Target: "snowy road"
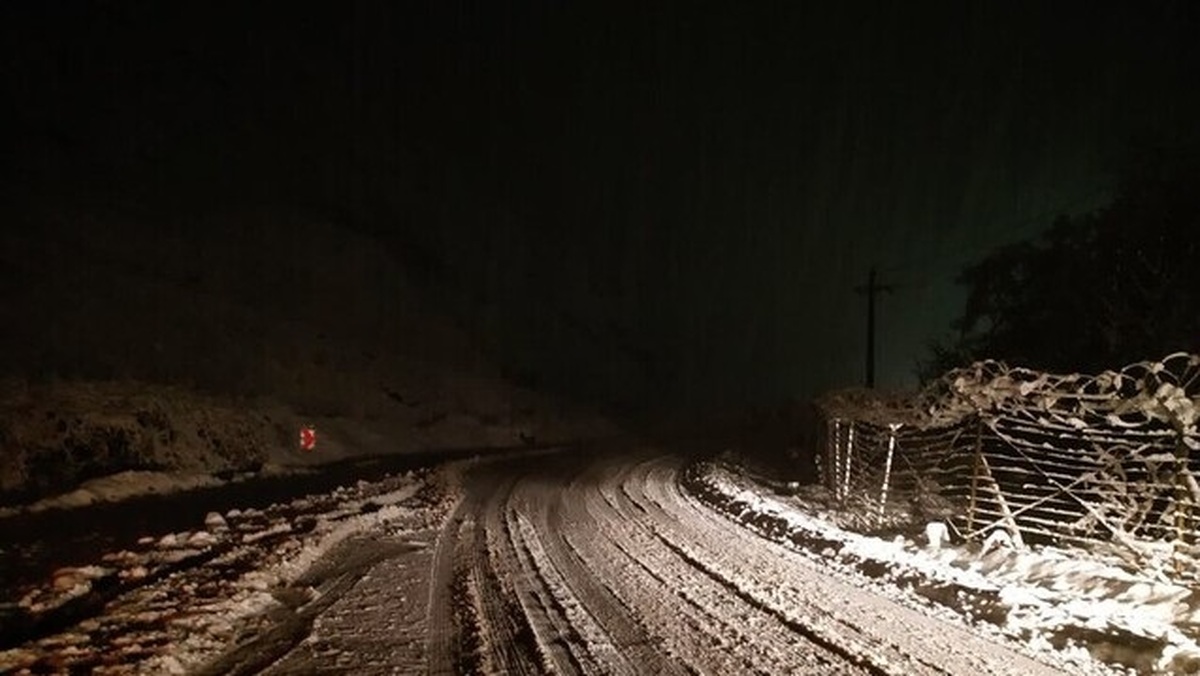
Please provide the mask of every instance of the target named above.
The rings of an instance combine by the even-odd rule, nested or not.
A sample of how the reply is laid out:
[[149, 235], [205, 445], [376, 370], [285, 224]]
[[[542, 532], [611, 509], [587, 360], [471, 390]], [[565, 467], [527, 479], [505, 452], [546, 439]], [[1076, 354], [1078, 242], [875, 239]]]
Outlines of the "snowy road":
[[564, 457], [541, 457], [476, 466], [465, 478], [465, 495], [429, 548], [386, 556], [314, 621], [311, 635], [266, 670], [276, 674], [353, 669], [357, 672], [658, 674], [663, 673], [741, 673], [1038, 674], [1058, 671], [973, 632], [873, 593], [866, 585], [740, 528], [683, 492], [676, 480], [681, 461], [660, 458], [614, 465]]
[[104, 554], [95, 566], [63, 569], [21, 599], [31, 637], [0, 651], [0, 672], [145, 674], [176, 673], [224, 674], [395, 673], [582, 674], [1035, 674], [1060, 672], [1033, 653], [922, 603], [906, 591], [833, 564], [824, 555], [787, 548], [731, 521], [680, 486], [684, 461], [668, 457], [613, 458], [609, 452], [572, 450], [474, 461], [348, 486], [263, 509], [236, 509], [206, 518], [204, 529], [143, 538], [141, 549]]

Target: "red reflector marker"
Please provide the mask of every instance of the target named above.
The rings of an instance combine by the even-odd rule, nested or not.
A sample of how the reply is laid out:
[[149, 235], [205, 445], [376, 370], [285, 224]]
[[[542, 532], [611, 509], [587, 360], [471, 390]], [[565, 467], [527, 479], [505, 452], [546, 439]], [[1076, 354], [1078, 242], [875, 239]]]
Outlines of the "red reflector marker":
[[311, 426], [305, 426], [300, 428], [299, 437], [299, 444], [302, 451], [310, 451], [314, 450], [316, 442], [316, 435], [315, 428]]

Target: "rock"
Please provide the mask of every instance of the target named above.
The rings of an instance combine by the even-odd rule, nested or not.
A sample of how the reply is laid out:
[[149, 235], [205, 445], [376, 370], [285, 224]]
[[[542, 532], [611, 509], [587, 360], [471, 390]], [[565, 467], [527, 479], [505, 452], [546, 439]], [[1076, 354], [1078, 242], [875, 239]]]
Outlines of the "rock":
[[187, 543], [189, 546], [202, 548], [214, 545], [216, 541], [212, 534], [206, 531], [197, 531], [188, 538]]
[[65, 568], [54, 571], [52, 584], [53, 588], [58, 591], [69, 591], [82, 581], [74, 568]]
[[164, 673], [174, 675], [187, 673], [187, 671], [181, 662], [176, 657], [169, 655], [162, 657], [159, 665]]
[[216, 512], [209, 512], [206, 516], [204, 522], [209, 531], [220, 531], [227, 530], [228, 526], [225, 518]]

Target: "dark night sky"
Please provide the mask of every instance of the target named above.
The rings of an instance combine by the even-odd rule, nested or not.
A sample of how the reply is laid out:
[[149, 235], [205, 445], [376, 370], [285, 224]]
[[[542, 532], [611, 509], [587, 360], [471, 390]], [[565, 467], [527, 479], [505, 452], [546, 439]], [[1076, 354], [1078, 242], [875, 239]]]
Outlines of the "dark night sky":
[[880, 300], [880, 385], [911, 386], [914, 361], [957, 313], [960, 293], [952, 284], [956, 271], [994, 246], [1034, 233], [1058, 215], [1103, 204], [1113, 163], [1130, 142], [1191, 140], [1199, 114], [1195, 3], [1180, 2], [736, 3], [700, 11], [698, 2], [618, 11], [613, 3], [310, 3], [5, 2], [3, 59], [9, 159], [4, 175], [7, 199], [127, 200], [189, 210], [220, 202], [303, 204], [382, 237], [417, 278], [518, 369], [598, 399], [700, 404], [802, 397], [861, 379], [865, 308], [854, 291], [873, 262], [896, 291]]

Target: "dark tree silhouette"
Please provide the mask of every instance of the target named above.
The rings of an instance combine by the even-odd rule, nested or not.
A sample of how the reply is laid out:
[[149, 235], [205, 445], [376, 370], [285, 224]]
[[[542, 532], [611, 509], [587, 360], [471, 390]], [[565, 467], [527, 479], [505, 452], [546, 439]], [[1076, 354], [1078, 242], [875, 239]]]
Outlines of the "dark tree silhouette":
[[958, 280], [969, 292], [963, 314], [954, 324], [956, 340], [932, 346], [930, 358], [918, 367], [924, 381], [952, 368], [980, 358], [1000, 359], [1016, 365], [1062, 372], [1094, 372], [1175, 352], [1200, 350], [1200, 159], [1197, 149], [1157, 149], [1133, 154], [1119, 178], [1113, 202], [1095, 212], [1072, 217], [1062, 216], [1038, 238], [1001, 247], [961, 272]]

